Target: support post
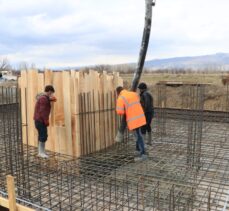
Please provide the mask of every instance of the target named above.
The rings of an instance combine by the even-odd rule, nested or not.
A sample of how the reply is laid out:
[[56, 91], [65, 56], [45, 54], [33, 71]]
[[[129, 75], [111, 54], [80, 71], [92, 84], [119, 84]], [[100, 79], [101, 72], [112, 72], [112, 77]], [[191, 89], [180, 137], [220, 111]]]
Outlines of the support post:
[[9, 205], [9, 209], [10, 211], [14, 211], [18, 210], [16, 208], [16, 199], [15, 192], [14, 177], [9, 175], [7, 177], [7, 189], [8, 193]]

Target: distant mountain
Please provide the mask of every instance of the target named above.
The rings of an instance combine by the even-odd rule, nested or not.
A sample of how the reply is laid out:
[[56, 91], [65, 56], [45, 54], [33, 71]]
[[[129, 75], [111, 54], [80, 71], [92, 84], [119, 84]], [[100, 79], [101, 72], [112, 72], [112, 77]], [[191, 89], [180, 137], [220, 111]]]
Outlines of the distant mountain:
[[[197, 56], [179, 57], [160, 59], [156, 59], [145, 61], [145, 63], [144, 67], [150, 70], [166, 69], [170, 70], [174, 69], [195, 70], [206, 70], [213, 71], [218, 70], [222, 71], [229, 70], [229, 53], [215, 53], [217, 54], [207, 55]], [[106, 69], [104, 70], [118, 71], [121, 69], [126, 69], [128, 70], [129, 68], [134, 69], [136, 68], [136, 63], [124, 63], [122, 64], [117, 64], [113, 65], [105, 64], [95, 65], [68, 67], [63, 67], [53, 68], [55, 70], [83, 69], [87, 68], [91, 69], [100, 70]]]
[[229, 53], [216, 53], [218, 54], [208, 55], [199, 56], [187, 57], [178, 57], [163, 59], [158, 59], [150, 60], [145, 62], [145, 67], [153, 70], [154, 69], [184, 69], [205, 70], [229, 70]]

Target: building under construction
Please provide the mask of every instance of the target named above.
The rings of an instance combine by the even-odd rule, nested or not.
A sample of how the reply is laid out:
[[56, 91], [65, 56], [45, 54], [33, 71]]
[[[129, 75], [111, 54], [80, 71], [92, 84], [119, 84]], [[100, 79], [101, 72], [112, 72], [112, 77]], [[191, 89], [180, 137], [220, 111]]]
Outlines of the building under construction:
[[[50, 158], [46, 160], [37, 157], [37, 148], [23, 142], [23, 127], [29, 126], [22, 124], [21, 103], [21, 88], [1, 87], [0, 92], [0, 154], [1, 158], [0, 167], [0, 192], [1, 198], [7, 198], [6, 181], [6, 175], [12, 175], [15, 179], [16, 202], [35, 210], [86, 210], [90, 211], [109, 210], [117, 211], [152, 210], [182, 210], [186, 211], [197, 210], [229, 210], [229, 144], [228, 135], [229, 131], [228, 92], [225, 92], [225, 111], [214, 111], [204, 110], [206, 84], [179, 84], [185, 93], [182, 106], [180, 109], [168, 108], [166, 103], [167, 97], [167, 83], [160, 83], [154, 96], [157, 100], [152, 128], [153, 145], [146, 148], [150, 158], [141, 162], [134, 162], [135, 141], [131, 133], [126, 132], [124, 143], [115, 143], [95, 152], [85, 153], [78, 157], [56, 152], [48, 152]], [[81, 94], [80, 109], [78, 114], [83, 122], [80, 128], [81, 133], [91, 121], [97, 118], [87, 118], [88, 115], [105, 114], [109, 117], [114, 117], [112, 128], [118, 128], [119, 121], [115, 116], [115, 108], [111, 102], [109, 110], [99, 106], [96, 111], [88, 112]], [[84, 144], [86, 139], [91, 139], [97, 126], [93, 122], [89, 128], [91, 132], [88, 136], [80, 136]], [[104, 119], [100, 119], [100, 124], [104, 124]], [[107, 134], [104, 140], [111, 138]], [[104, 135], [106, 130], [104, 126]]]

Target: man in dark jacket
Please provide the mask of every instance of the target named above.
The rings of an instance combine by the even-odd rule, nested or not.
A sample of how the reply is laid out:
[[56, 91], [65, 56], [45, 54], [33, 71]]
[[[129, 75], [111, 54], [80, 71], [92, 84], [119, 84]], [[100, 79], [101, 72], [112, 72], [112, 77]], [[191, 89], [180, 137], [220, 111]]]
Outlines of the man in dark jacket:
[[57, 100], [56, 99], [53, 95], [55, 91], [52, 85], [47, 85], [45, 88], [44, 93], [42, 93], [38, 94], [36, 98], [37, 100], [35, 107], [34, 116], [35, 126], [38, 132], [38, 156], [44, 158], [48, 158], [48, 156], [45, 152], [45, 141], [46, 143], [48, 137], [47, 128], [49, 125], [49, 117], [51, 109], [51, 102], [55, 102]]
[[146, 125], [145, 125], [141, 127], [141, 131], [144, 137], [145, 135], [146, 137], [146, 132], [148, 133], [147, 144], [150, 145], [152, 144], [151, 122], [154, 115], [154, 113], [153, 98], [151, 94], [147, 89], [147, 85], [144, 83], [140, 83], [138, 86], [138, 87], [140, 91], [140, 101], [144, 111], [146, 119]]

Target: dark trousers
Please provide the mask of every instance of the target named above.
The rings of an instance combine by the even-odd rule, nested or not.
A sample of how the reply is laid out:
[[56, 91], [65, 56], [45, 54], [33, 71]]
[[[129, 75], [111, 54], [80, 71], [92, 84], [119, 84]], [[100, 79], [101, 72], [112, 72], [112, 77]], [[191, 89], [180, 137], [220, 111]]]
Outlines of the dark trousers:
[[146, 121], [146, 125], [142, 126], [141, 129], [142, 134], [145, 135], [147, 131], [148, 132], [151, 132], [151, 124], [153, 116], [153, 113], [151, 112], [147, 112], [145, 113]]
[[48, 137], [47, 131], [47, 127], [44, 123], [37, 121], [35, 121], [35, 126], [38, 132], [38, 141], [42, 142], [46, 142]]
[[142, 138], [141, 130], [140, 128], [136, 128], [134, 131], [134, 135], [136, 136], [136, 150], [140, 152], [140, 156], [141, 155], [145, 154], [145, 150], [143, 136]]

